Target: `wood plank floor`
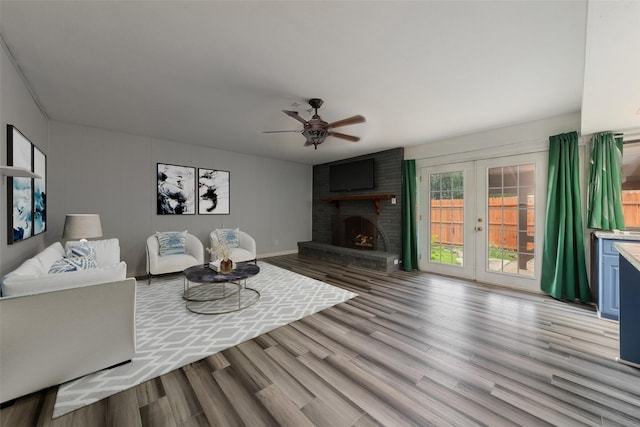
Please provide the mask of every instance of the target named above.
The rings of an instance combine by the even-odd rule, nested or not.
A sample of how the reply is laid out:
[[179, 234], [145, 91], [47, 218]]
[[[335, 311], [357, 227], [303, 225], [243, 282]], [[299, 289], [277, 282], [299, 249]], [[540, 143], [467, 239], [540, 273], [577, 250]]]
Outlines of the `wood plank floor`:
[[640, 425], [640, 371], [614, 362], [618, 352], [618, 324], [598, 318], [590, 307], [559, 302], [547, 297], [480, 285], [419, 272], [380, 273], [334, 265], [296, 255], [267, 258], [268, 262], [355, 292], [360, 296], [76, 411], [52, 420], [56, 388], [26, 396], [0, 412], [1, 426], [331, 426], [511, 426], [516, 425], [601, 426]]

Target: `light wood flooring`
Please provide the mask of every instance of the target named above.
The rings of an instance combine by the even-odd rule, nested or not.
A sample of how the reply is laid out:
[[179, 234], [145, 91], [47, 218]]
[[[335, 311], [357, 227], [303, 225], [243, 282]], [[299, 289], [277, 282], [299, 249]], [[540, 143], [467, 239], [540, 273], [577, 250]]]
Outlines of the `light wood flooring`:
[[358, 297], [56, 419], [51, 420], [56, 388], [18, 399], [15, 404], [0, 411], [1, 426], [298, 426], [443, 426], [582, 425], [597, 426], [640, 425], [640, 371], [614, 362], [618, 352], [618, 324], [598, 318], [591, 307], [559, 302], [545, 296], [517, 292], [419, 272], [396, 272], [388, 274], [338, 266], [295, 255], [267, 258], [268, 262], [358, 293]]

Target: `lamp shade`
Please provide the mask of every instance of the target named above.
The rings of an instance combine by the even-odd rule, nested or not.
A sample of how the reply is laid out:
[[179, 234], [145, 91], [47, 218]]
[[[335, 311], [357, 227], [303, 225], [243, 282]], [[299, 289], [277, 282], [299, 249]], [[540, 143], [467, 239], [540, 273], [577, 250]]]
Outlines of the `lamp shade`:
[[84, 239], [102, 237], [102, 230], [100, 218], [100, 215], [96, 214], [67, 214], [65, 220], [62, 238], [66, 240], [77, 239]]

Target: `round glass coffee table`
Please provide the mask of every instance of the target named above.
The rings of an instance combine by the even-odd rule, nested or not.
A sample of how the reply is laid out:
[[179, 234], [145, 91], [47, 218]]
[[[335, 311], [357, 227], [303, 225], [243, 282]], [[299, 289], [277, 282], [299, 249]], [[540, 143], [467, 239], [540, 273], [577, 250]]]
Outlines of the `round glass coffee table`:
[[256, 264], [248, 263], [237, 263], [229, 274], [223, 274], [212, 269], [207, 264], [190, 267], [183, 271], [184, 279], [184, 288], [183, 297], [186, 302], [186, 307], [189, 311], [200, 314], [221, 314], [239, 311], [256, 303], [260, 297], [260, 291], [246, 286], [246, 279], [257, 275], [261, 269]]

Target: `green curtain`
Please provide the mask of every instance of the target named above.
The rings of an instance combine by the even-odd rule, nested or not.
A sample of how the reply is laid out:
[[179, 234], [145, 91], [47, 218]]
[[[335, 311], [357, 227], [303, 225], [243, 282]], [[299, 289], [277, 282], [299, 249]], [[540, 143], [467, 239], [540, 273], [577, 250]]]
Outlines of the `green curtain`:
[[549, 152], [546, 217], [544, 235], [544, 245], [541, 278], [541, 289], [555, 298], [591, 302], [591, 295], [587, 277], [584, 246], [579, 177], [578, 136], [576, 131], [549, 137]]
[[622, 202], [622, 171], [623, 137], [612, 133], [603, 133], [592, 136], [588, 205], [588, 227], [605, 230], [620, 229], [625, 229]]
[[402, 166], [402, 268], [406, 271], [410, 271], [418, 269], [417, 230], [416, 213], [416, 181], [415, 160], [404, 160]]

